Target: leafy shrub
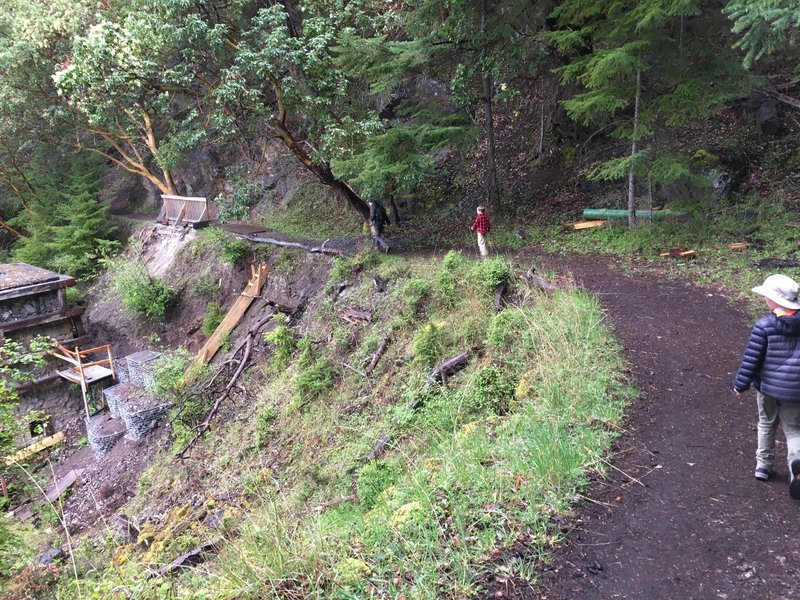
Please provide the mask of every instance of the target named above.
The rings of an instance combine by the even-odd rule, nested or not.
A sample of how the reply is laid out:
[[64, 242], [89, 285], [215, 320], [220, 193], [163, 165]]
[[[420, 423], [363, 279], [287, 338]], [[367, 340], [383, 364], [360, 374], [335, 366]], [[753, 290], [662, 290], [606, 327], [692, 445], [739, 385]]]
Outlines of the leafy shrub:
[[192, 278], [189, 282], [189, 288], [192, 293], [199, 296], [208, 296], [217, 292], [219, 288], [217, 282], [211, 274], [210, 272], [205, 272]]
[[332, 386], [337, 369], [333, 361], [327, 358], [322, 358], [317, 360], [310, 366], [301, 370], [295, 382], [296, 389], [301, 398], [305, 400], [315, 398]]
[[430, 367], [434, 366], [442, 355], [444, 348], [441, 337], [440, 331], [442, 326], [433, 322], [429, 322], [418, 331], [413, 340], [411, 347], [415, 363]]
[[158, 396], [172, 400], [181, 395], [185, 371], [194, 358], [185, 348], [179, 348], [173, 351], [165, 352], [153, 362], [153, 379], [149, 390]]
[[227, 173], [231, 191], [217, 195], [215, 202], [219, 208], [219, 222], [236, 221], [243, 221], [248, 219], [250, 215], [250, 209], [258, 202], [264, 191], [264, 185], [258, 181], [251, 181], [247, 180], [248, 175], [245, 169], [238, 167], [232, 169]]
[[406, 316], [411, 317], [418, 315], [422, 308], [425, 300], [429, 297], [431, 290], [431, 285], [428, 280], [417, 278], [413, 278], [406, 282], [401, 291], [401, 293], [405, 301], [405, 312]]
[[266, 342], [275, 346], [273, 357], [273, 365], [279, 369], [288, 365], [294, 352], [297, 347], [297, 343], [291, 328], [285, 324], [281, 324], [272, 331], [264, 333], [263, 337]]
[[118, 296], [124, 308], [131, 316], [144, 318], [151, 321], [162, 320], [175, 297], [174, 291], [170, 289], [164, 281], [157, 277], [151, 276], [142, 264], [128, 263], [118, 260], [113, 263], [113, 269], [115, 273], [112, 289]]
[[506, 374], [495, 367], [490, 366], [480, 370], [465, 394], [465, 407], [468, 412], [478, 414], [492, 413], [500, 415], [504, 414], [508, 411], [510, 401], [514, 398], [515, 387]]
[[495, 315], [489, 327], [487, 335], [487, 344], [492, 347], [499, 349], [506, 349], [513, 344], [519, 342], [523, 331], [527, 328], [527, 317], [525, 312], [521, 310], [511, 309], [506, 309]]
[[503, 258], [493, 258], [476, 262], [469, 270], [469, 279], [481, 294], [494, 296], [496, 290], [499, 285], [510, 280], [511, 270], [509, 265]]
[[258, 448], [262, 448], [266, 446], [273, 433], [272, 423], [276, 417], [276, 413], [274, 407], [267, 407], [258, 414], [256, 418], [255, 443]]
[[214, 302], [208, 304], [201, 328], [202, 335], [208, 336], [212, 335], [224, 318], [225, 314], [220, 305]]
[[197, 257], [203, 249], [209, 248], [218, 254], [221, 261], [235, 266], [243, 259], [247, 252], [248, 248], [247, 242], [221, 229], [214, 227], [203, 229], [190, 248], [193, 256]]
[[363, 506], [367, 509], [372, 509], [376, 504], [381, 494], [399, 479], [400, 471], [397, 464], [389, 462], [379, 462], [375, 461], [367, 464], [361, 469], [357, 479], [357, 486], [358, 496]]

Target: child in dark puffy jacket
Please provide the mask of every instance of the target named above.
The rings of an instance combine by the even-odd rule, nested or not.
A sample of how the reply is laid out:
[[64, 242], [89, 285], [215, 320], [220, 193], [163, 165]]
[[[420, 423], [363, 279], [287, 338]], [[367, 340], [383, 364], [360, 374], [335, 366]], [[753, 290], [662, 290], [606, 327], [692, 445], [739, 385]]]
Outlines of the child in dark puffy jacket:
[[789, 491], [792, 498], [800, 499], [800, 304], [798, 283], [786, 275], [776, 274], [766, 278], [763, 284], [752, 289], [764, 297], [771, 312], [757, 321], [753, 327], [739, 368], [733, 383], [733, 390], [738, 396], [752, 385], [757, 390], [758, 424], [758, 443], [755, 476], [758, 480], [767, 481], [772, 474], [776, 431], [780, 421], [786, 438], [790, 473]]

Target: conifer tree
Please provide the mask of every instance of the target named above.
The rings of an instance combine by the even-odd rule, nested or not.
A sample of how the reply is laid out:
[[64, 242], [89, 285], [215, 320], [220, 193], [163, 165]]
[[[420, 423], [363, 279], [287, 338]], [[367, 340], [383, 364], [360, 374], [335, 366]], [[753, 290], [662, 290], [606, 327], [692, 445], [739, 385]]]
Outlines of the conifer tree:
[[548, 36], [559, 51], [573, 58], [560, 70], [563, 83], [578, 83], [584, 90], [563, 103], [570, 117], [583, 125], [596, 127], [630, 143], [630, 150], [626, 155], [595, 165], [589, 176], [601, 180], [628, 179], [628, 209], [630, 226], [635, 223], [634, 184], [636, 173], [663, 180], [691, 177], [687, 161], [673, 156], [653, 156], [642, 143], [652, 136], [654, 128], [684, 122], [688, 119], [708, 116], [721, 104], [741, 91], [750, 81], [731, 59], [702, 47], [686, 29], [706, 30], [710, 27], [720, 27], [720, 12], [705, 7], [697, 0], [646, 0], [642, 2], [609, 0], [567, 0], [553, 11], [552, 15], [559, 27]]
[[742, 35], [734, 47], [745, 50], [744, 65], [749, 68], [757, 59], [780, 50], [784, 51], [788, 47], [797, 48], [800, 32], [800, 6], [796, 0], [730, 0], [724, 10], [734, 23], [733, 32]]

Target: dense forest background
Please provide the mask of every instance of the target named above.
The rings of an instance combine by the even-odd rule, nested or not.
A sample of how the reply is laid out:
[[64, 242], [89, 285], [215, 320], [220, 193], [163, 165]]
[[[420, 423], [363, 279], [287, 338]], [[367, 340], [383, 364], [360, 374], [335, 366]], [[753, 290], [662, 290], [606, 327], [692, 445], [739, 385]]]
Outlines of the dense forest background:
[[[790, 95], [797, 83], [797, 36], [800, 13], [792, 0], [743, 1], [651, 0], [639, 2], [428, 1], [395, 2], [322, 0], [273, 2], [164, 0], [51, 2], [4, 0], [0, 4], [0, 245], [12, 257], [75, 274], [91, 274], [95, 259], [110, 248], [101, 241], [114, 235], [106, 210], [130, 211], [163, 192], [217, 197], [221, 219], [247, 220], [251, 207], [265, 198], [279, 204], [288, 196], [275, 182], [286, 169], [323, 185], [329, 199], [364, 219], [369, 197], [443, 215], [464, 200], [488, 203], [494, 215], [560, 217], [568, 200], [629, 209], [679, 202], [699, 203], [748, 182], [755, 189], [799, 156], [792, 135], [800, 102]], [[773, 141], [772, 163], [753, 168]]]

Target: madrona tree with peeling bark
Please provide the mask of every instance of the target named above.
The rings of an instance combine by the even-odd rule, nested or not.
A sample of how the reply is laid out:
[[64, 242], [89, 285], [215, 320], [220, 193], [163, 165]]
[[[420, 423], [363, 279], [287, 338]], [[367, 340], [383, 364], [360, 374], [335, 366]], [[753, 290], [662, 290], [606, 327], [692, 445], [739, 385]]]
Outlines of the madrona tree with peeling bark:
[[259, 9], [255, 3], [235, 2], [220, 4], [187, 0], [146, 0], [132, 3], [125, 15], [105, 18], [75, 39], [73, 54], [53, 77], [69, 108], [85, 120], [79, 144], [82, 149], [99, 154], [129, 171], [147, 179], [164, 193], [177, 193], [172, 173], [189, 150], [214, 139], [275, 134], [312, 174], [336, 192], [365, 220], [370, 210], [360, 196], [334, 173], [318, 141], [327, 127], [335, 124], [346, 88], [346, 77], [335, 68], [331, 54], [338, 23], [349, 15], [347, 10], [317, 16], [290, 14], [281, 4]]

